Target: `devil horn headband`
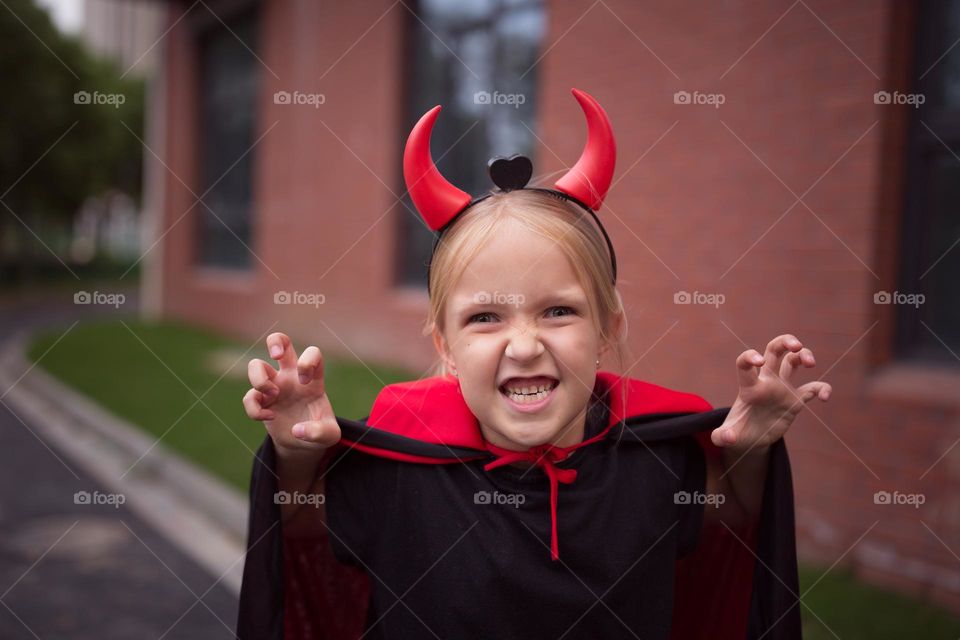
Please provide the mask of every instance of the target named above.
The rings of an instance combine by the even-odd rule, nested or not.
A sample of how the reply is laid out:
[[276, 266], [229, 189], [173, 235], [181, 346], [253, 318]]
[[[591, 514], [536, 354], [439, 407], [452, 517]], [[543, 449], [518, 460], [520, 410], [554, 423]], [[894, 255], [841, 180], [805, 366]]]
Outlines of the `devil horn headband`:
[[[433, 127], [441, 108], [439, 104], [422, 116], [409, 135], [404, 152], [404, 174], [406, 185], [414, 204], [429, 227], [435, 231], [441, 230], [472, 203], [472, 197], [445, 179], [436, 168], [430, 152], [430, 140]], [[604, 110], [594, 98], [582, 91], [573, 88], [572, 93], [579, 103], [586, 117], [588, 128], [588, 138], [580, 159], [568, 172], [555, 183], [555, 189], [593, 210], [599, 209], [610, 186], [615, 165], [616, 153], [615, 141], [610, 123]]]
[[[601, 105], [590, 94], [574, 88], [572, 92], [582, 109], [587, 121], [587, 140], [579, 160], [567, 173], [554, 183], [554, 190], [540, 189], [573, 201], [590, 213], [603, 235], [610, 255], [614, 282], [617, 274], [616, 259], [611, 241], [595, 212], [600, 208], [612, 181], [616, 158], [616, 145], [609, 119]], [[424, 114], [411, 131], [404, 150], [404, 177], [408, 191], [415, 206], [430, 229], [441, 234], [446, 227], [468, 207], [490, 196], [482, 196], [476, 199], [446, 180], [435, 166], [430, 151], [431, 132], [442, 106], [437, 105]], [[529, 159], [516, 155], [509, 158], [494, 158], [488, 162], [488, 171], [495, 184], [503, 191], [523, 189], [533, 173]], [[437, 234], [434, 244], [434, 252], [441, 237]]]

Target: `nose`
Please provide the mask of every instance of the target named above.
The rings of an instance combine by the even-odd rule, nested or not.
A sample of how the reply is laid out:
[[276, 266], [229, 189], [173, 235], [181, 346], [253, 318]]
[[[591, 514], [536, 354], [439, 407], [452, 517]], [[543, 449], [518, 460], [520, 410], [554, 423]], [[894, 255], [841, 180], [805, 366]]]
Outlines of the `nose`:
[[507, 357], [521, 362], [534, 359], [544, 352], [545, 348], [543, 344], [539, 339], [536, 327], [525, 324], [515, 324], [509, 338], [505, 353]]

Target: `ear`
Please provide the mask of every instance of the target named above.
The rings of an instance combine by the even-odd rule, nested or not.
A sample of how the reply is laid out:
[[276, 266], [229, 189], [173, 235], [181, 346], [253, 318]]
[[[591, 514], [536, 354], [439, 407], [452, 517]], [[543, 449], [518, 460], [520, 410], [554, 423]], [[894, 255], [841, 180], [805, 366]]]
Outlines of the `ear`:
[[600, 349], [600, 353], [601, 357], [606, 355], [612, 348], [612, 344], [625, 338], [626, 334], [626, 318], [621, 306], [621, 310], [611, 317], [610, 332], [611, 340], [603, 342]]
[[457, 369], [450, 353], [448, 345], [446, 340], [439, 329], [434, 328], [432, 335], [435, 348], [437, 352], [443, 360], [448, 370], [453, 371]]

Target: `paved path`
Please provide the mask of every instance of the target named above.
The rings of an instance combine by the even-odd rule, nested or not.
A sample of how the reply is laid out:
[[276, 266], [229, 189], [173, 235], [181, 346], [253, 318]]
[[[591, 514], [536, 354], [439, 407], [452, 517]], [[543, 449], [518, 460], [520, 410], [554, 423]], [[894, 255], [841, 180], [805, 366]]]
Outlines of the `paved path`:
[[[0, 390], [0, 638], [7, 640], [39, 638], [111, 640], [116, 639], [232, 638], [238, 603], [231, 592], [122, 505], [110, 504], [112, 495], [51, 444], [42, 441], [28, 420], [17, 415], [2, 401], [6, 388]], [[65, 329], [77, 318], [103, 313], [96, 308], [72, 305], [72, 294], [63, 293], [51, 299], [0, 301], [0, 339], [23, 327], [61, 326]], [[86, 491], [97, 504], [77, 504], [74, 493]], [[135, 309], [136, 301], [128, 297], [125, 307]]]

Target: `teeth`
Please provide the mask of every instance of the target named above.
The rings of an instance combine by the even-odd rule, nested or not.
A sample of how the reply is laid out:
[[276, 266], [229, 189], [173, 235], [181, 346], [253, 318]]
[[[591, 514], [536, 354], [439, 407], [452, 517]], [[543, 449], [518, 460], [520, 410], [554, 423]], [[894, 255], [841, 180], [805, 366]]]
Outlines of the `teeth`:
[[545, 385], [540, 385], [537, 387], [508, 388], [506, 395], [515, 402], [521, 404], [538, 402], [546, 397], [556, 385], [556, 383]]
[[540, 385], [536, 387], [527, 386], [521, 387], [509, 387], [506, 389], [512, 393], [518, 393], [529, 394], [547, 391], [552, 388], [552, 385]]

